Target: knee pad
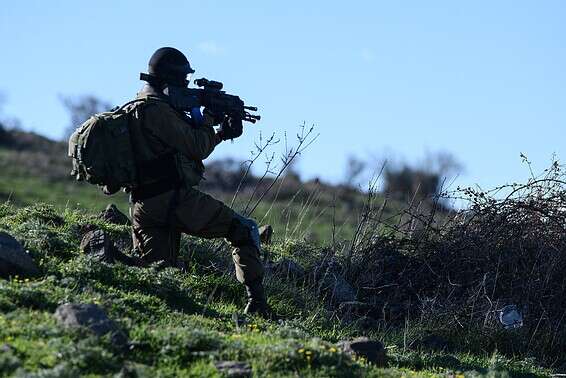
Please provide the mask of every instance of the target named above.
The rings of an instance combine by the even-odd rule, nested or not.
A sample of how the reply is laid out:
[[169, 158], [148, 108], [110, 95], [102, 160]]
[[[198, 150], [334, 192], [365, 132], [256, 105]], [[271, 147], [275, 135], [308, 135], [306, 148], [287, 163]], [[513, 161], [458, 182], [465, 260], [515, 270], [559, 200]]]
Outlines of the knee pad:
[[236, 214], [232, 221], [228, 234], [228, 238], [233, 245], [237, 247], [247, 245], [251, 245], [257, 248], [258, 252], [260, 251], [260, 240], [259, 231], [257, 223], [253, 220], [249, 218], [244, 217], [238, 214]]

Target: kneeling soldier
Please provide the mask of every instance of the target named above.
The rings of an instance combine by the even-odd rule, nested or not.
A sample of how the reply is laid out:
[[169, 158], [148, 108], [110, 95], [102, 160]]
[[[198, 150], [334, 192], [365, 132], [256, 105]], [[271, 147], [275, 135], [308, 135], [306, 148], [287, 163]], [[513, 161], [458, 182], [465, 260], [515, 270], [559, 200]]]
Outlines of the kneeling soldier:
[[187, 76], [194, 72], [184, 54], [174, 48], [166, 47], [157, 50], [150, 59], [148, 71], [150, 79], [138, 95], [138, 99], [147, 99], [132, 122], [139, 123], [130, 129], [140, 186], [131, 192], [134, 249], [146, 263], [162, 261], [171, 266], [176, 265], [180, 244], [181, 233], [207, 238], [227, 238], [234, 247], [232, 254], [238, 280], [245, 285], [248, 301], [244, 313], [254, 313], [267, 317], [269, 312], [262, 282], [264, 270], [261, 260], [258, 228], [255, 222], [238, 214], [220, 201], [196, 189], [204, 171], [203, 159], [207, 158], [218, 144], [225, 140], [235, 139], [242, 135], [242, 120], [234, 117], [223, 118], [217, 131], [212, 127], [218, 122], [205, 108], [204, 117], [199, 113], [194, 116], [204, 118], [199, 122], [173, 107], [168, 95], [168, 88], [174, 86], [186, 87], [188, 83]]

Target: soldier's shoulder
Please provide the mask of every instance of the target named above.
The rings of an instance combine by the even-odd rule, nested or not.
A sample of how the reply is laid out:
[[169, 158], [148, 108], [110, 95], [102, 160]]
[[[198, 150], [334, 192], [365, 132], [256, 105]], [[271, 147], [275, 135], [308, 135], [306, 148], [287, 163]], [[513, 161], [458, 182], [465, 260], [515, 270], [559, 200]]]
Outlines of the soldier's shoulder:
[[147, 105], [149, 105], [161, 107], [170, 107], [170, 106], [166, 99], [159, 97], [152, 96], [148, 96], [140, 99]]
[[144, 98], [143, 105], [145, 111], [148, 112], [170, 112], [174, 111], [170, 104], [166, 101], [163, 99], [152, 97], [146, 97], [148, 98]]

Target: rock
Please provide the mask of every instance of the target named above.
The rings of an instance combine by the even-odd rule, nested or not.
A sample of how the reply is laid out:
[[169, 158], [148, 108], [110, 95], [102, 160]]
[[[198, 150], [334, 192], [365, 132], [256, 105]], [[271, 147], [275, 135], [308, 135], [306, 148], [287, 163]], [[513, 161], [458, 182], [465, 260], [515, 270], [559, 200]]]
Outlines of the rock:
[[504, 327], [506, 329], [514, 329], [519, 328], [523, 326], [523, 316], [521, 310], [515, 305], [508, 305], [499, 311], [499, 318], [500, 322]]
[[7, 277], [15, 275], [30, 276], [39, 275], [39, 269], [31, 256], [28, 255], [21, 244], [17, 240], [7, 233], [0, 231], [0, 276]]
[[319, 283], [319, 288], [327, 293], [328, 298], [333, 302], [338, 304], [344, 302], [351, 302], [356, 301], [357, 297], [356, 292], [352, 286], [348, 283], [341, 273], [342, 269], [338, 262], [332, 259], [328, 261], [325, 261], [313, 269], [314, 277]]
[[103, 230], [96, 228], [86, 232], [81, 241], [80, 245], [80, 249], [86, 254], [93, 256], [98, 260], [110, 263], [114, 263], [118, 261], [124, 264], [132, 266], [140, 266], [144, 264], [137, 258], [128, 256], [120, 251], [116, 246], [108, 234]]
[[266, 244], [267, 245], [271, 244], [273, 232], [273, 229], [271, 225], [264, 225], [259, 228], [260, 240], [262, 244]]
[[219, 361], [215, 363], [215, 367], [222, 373], [228, 377], [251, 377], [252, 373], [252, 370], [248, 363], [243, 362], [233, 361]]
[[101, 308], [95, 304], [87, 304], [68, 303], [58, 306], [54, 314], [55, 317], [59, 323], [66, 327], [85, 327], [99, 337], [110, 333], [112, 342], [119, 348], [125, 347], [128, 341], [126, 335], [118, 326], [115, 322], [111, 320]]
[[437, 351], [445, 351], [449, 349], [449, 344], [447, 340], [442, 337], [434, 333], [430, 333], [414, 341], [410, 346], [411, 349], [419, 349]]
[[385, 366], [387, 362], [387, 357], [385, 347], [381, 342], [364, 337], [360, 337], [349, 341], [342, 341], [337, 344], [343, 352], [352, 356], [363, 357], [369, 362], [379, 366]]
[[280, 277], [296, 279], [304, 276], [305, 272], [304, 268], [292, 260], [288, 259], [284, 259], [274, 264], [270, 268], [274, 274], [280, 276]]
[[351, 301], [355, 301], [357, 297], [355, 289], [340, 275], [335, 275], [327, 281], [332, 289], [332, 297], [335, 302], [339, 303]]
[[110, 204], [100, 213], [99, 218], [103, 219], [108, 222], [113, 224], [120, 225], [130, 225], [131, 223], [128, 217], [124, 214], [113, 204]]
[[330, 297], [331, 301], [337, 303], [350, 302], [354, 302], [357, 298], [356, 293], [353, 287], [338, 273], [332, 272], [325, 274], [321, 287], [322, 288], [329, 292]]

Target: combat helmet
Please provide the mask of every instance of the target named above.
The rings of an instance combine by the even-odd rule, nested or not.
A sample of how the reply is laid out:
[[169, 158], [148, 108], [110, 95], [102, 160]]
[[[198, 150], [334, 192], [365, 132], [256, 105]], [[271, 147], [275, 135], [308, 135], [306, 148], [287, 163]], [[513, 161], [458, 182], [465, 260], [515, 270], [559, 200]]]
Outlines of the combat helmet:
[[187, 76], [195, 72], [192, 68], [186, 56], [180, 51], [171, 47], [162, 47], [155, 51], [151, 57], [148, 64], [148, 76], [164, 84], [169, 84], [181, 86], [188, 86], [188, 81]]

